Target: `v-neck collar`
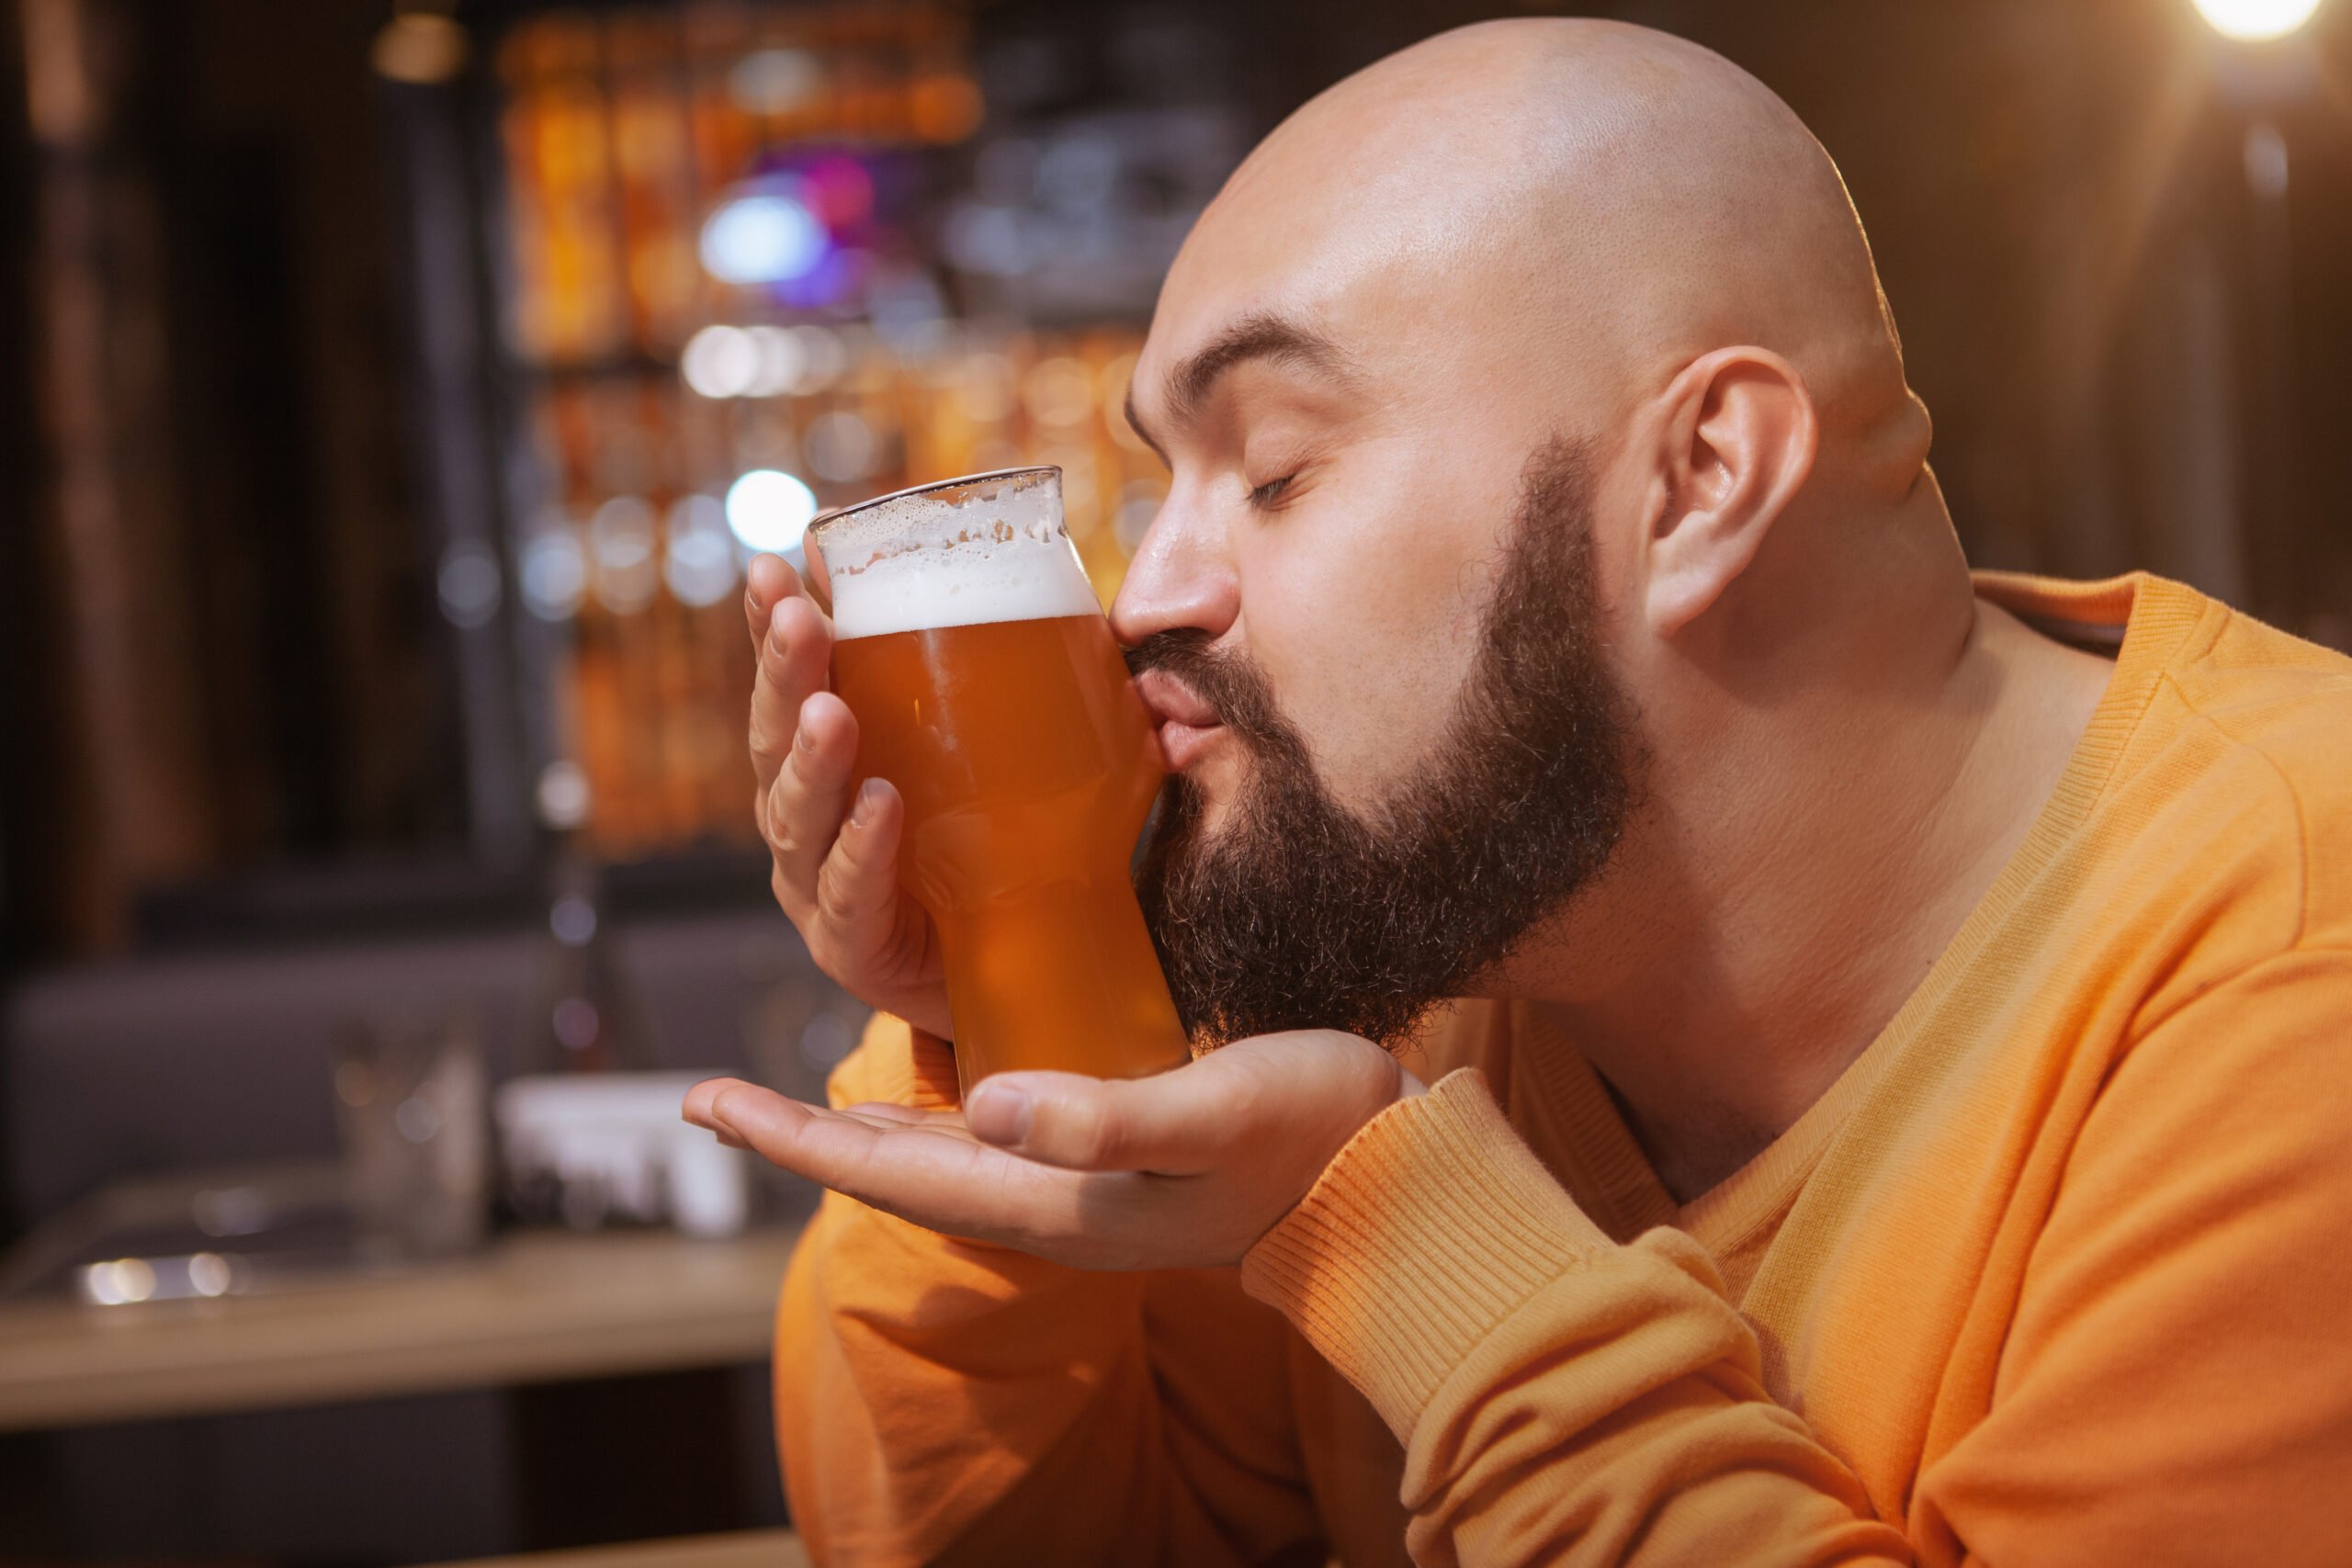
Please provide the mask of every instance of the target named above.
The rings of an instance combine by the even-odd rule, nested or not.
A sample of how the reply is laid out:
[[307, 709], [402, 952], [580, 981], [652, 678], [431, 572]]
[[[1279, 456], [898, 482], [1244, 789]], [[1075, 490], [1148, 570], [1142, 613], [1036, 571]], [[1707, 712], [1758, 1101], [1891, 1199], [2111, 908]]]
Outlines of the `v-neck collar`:
[[2085, 627], [2081, 641], [2101, 641], [2093, 627], [2122, 627], [2115, 671], [2062, 773], [2019, 847], [1894, 1017], [1797, 1122], [1744, 1166], [1686, 1205], [1679, 1205], [1658, 1178], [1603, 1084], [1547, 1005], [1524, 1001], [1510, 1004], [1511, 1073], [1529, 1092], [1511, 1094], [1512, 1119], [1555, 1173], [1593, 1209], [1593, 1221], [1621, 1241], [1658, 1224], [1674, 1224], [1719, 1255], [1736, 1249], [1781, 1216], [1836, 1133], [1968, 970], [2054, 854], [2079, 829], [2106, 789], [2160, 681], [2213, 602], [2184, 586], [2143, 573], [2078, 584], [2007, 572], [1973, 574], [1978, 596], [2023, 617]]

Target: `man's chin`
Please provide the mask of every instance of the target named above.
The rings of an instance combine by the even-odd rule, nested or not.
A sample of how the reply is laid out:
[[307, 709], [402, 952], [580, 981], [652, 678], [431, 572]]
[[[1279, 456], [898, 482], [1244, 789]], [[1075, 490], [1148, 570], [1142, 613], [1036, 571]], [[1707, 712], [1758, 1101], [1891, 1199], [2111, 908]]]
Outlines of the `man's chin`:
[[1193, 852], [1198, 854], [1214, 852], [1223, 847], [1237, 814], [1235, 795], [1230, 791], [1203, 796], [1195, 818], [1191, 847]]
[[1232, 825], [1243, 792], [1240, 770], [1221, 757], [1199, 763], [1170, 778], [1167, 787], [1170, 797], [1163, 799], [1160, 809], [1163, 820], [1168, 817], [1176, 795], [1182, 795], [1187, 854], [1197, 854], [1212, 851], [1221, 845]]

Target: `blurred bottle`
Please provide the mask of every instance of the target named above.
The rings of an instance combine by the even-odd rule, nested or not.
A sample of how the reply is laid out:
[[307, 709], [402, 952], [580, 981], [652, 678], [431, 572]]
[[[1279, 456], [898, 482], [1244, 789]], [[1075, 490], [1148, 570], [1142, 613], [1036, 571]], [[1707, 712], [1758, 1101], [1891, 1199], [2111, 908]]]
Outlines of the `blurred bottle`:
[[579, 849], [572, 828], [560, 829], [548, 876], [547, 930], [536, 1024], [527, 1034], [517, 1072], [526, 1074], [640, 1072], [653, 1066], [648, 1040], [625, 973], [617, 959], [601, 903], [601, 866]]

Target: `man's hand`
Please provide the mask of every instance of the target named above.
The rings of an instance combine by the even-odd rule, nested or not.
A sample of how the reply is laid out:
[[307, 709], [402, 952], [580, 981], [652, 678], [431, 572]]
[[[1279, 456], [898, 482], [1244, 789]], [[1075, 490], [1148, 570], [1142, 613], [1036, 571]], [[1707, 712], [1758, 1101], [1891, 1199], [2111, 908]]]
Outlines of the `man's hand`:
[[879, 1103], [828, 1111], [730, 1078], [698, 1084], [684, 1101], [685, 1119], [793, 1171], [875, 1207], [945, 1234], [1013, 1247], [1081, 1269], [1123, 1269], [1229, 1265], [1293, 1209], [1350, 1138], [1380, 1111], [1423, 1088], [1385, 1051], [1363, 1039], [1334, 1031], [1305, 1031], [1241, 1040], [1156, 1077], [1113, 1081], [1045, 1070], [995, 1075], [975, 1088], [963, 1112], [926, 1112]]
[[832, 626], [789, 565], [777, 556], [754, 556], [747, 570], [746, 612], [757, 665], [750, 724], [750, 750], [757, 782], [755, 818], [773, 856], [772, 888], [820, 968], [855, 997], [943, 1038], [952, 1035], [940, 945], [928, 912], [897, 885], [897, 856], [904, 824], [904, 803], [891, 784], [870, 778], [854, 803], [848, 796], [857, 752], [857, 724], [845, 704], [827, 688]]

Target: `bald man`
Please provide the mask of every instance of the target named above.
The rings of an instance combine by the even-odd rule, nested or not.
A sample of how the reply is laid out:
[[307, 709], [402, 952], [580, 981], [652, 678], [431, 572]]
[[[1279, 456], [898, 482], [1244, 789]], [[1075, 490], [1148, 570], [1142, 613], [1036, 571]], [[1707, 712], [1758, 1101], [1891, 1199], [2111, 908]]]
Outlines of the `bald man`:
[[1300, 109], [1235, 174], [1171, 268], [1135, 378], [1131, 417], [1172, 479], [1112, 611], [1174, 772], [1137, 884], [1199, 1057], [1152, 1080], [1001, 1074], [959, 1106], [934, 933], [893, 881], [904, 807], [888, 781], [855, 779], [856, 723], [826, 687], [829, 623], [781, 561], [755, 561], [747, 608], [762, 661], [751, 734], [778, 898], [821, 964], [881, 1014], [818, 1109], [728, 1080], [697, 1089], [688, 1116], [832, 1190], [797, 1253], [777, 1322], [778, 1427], [793, 1514], [820, 1562], [2277, 1564], [2341, 1561], [2352, 1519], [2352, 665], [2151, 576], [2078, 584], [1968, 573], [1928, 462], [1928, 425], [1837, 171], [1783, 104], [1725, 61], [1662, 35], [1608, 23], [1513, 22], [1452, 32], [1378, 64]]

